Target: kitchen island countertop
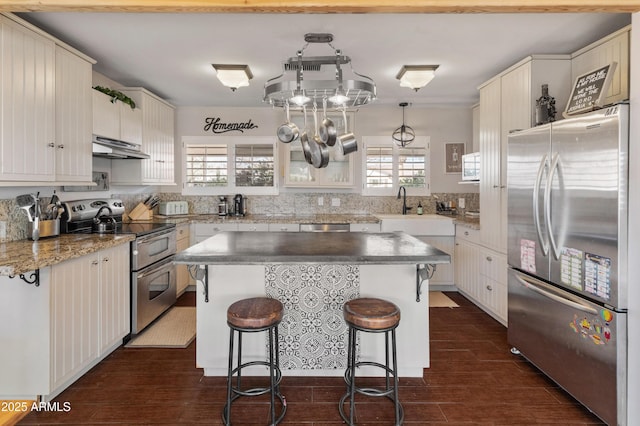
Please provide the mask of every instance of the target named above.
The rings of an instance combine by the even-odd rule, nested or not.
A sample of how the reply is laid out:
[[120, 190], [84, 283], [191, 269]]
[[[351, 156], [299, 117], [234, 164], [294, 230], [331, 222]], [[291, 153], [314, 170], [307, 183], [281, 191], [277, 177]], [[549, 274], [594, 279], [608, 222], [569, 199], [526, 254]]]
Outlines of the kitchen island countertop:
[[190, 264], [250, 264], [273, 263], [338, 263], [361, 264], [405, 264], [409, 263], [422, 264], [450, 263], [450, 255], [403, 232], [389, 233], [357, 233], [345, 232], [331, 233], [247, 232], [220, 232], [212, 237], [177, 254], [175, 258], [175, 263]]

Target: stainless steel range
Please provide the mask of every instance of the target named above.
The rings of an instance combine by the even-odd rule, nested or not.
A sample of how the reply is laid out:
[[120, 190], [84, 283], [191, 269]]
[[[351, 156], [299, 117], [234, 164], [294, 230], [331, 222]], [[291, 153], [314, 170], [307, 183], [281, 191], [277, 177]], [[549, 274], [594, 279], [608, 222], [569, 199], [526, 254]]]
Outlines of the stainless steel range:
[[176, 275], [173, 257], [176, 251], [176, 233], [175, 224], [140, 222], [123, 223], [122, 218], [126, 208], [120, 199], [87, 199], [63, 202], [64, 211], [61, 221], [61, 233], [120, 233], [135, 234], [136, 238], [131, 244], [130, 268], [131, 272], [131, 334], [137, 334], [176, 302]]

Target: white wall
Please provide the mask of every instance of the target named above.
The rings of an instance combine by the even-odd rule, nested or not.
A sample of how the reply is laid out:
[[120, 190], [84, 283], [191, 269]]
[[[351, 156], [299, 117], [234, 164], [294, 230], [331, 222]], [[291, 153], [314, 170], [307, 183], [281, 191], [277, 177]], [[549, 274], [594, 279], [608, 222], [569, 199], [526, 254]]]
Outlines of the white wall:
[[[405, 123], [413, 128], [417, 135], [431, 136], [431, 192], [435, 193], [446, 192], [450, 193], [477, 192], [477, 187], [469, 185], [459, 185], [460, 175], [444, 174], [444, 143], [465, 143], [467, 152], [472, 151], [472, 107], [458, 107], [456, 108], [407, 108], [405, 112]], [[285, 121], [284, 113], [281, 108], [275, 109], [266, 106], [259, 108], [228, 108], [180, 107], [176, 108], [176, 156], [181, 152], [181, 136], [206, 136], [215, 134], [204, 130], [205, 117], [220, 117], [222, 122], [229, 123], [250, 121], [258, 127], [241, 133], [231, 132], [220, 135], [271, 136], [275, 137], [277, 127]], [[389, 136], [390, 144], [393, 131], [402, 124], [402, 110], [398, 107], [393, 108], [379, 107], [373, 105], [362, 108], [355, 113], [355, 125], [354, 132], [360, 141], [363, 136]], [[361, 151], [354, 153], [357, 166], [356, 171], [356, 188], [360, 188], [360, 177]], [[176, 179], [181, 180], [181, 162], [177, 157]], [[281, 192], [287, 192], [287, 188], [281, 187]], [[180, 184], [172, 190], [179, 190]]]
[[[630, 171], [629, 182], [629, 247], [628, 256], [629, 262], [628, 275], [629, 279], [628, 322], [628, 425], [638, 424], [640, 417], [640, 388], [640, 365], [637, 361], [640, 353], [640, 286], [637, 281], [640, 276], [640, 240], [637, 236], [640, 236], [640, 85], [636, 84], [638, 80], [632, 80], [630, 87], [631, 116], [629, 158]], [[630, 48], [631, 52], [630, 75], [638, 75], [640, 71], [640, 30], [640, 13], [634, 13], [632, 17], [632, 27]]]

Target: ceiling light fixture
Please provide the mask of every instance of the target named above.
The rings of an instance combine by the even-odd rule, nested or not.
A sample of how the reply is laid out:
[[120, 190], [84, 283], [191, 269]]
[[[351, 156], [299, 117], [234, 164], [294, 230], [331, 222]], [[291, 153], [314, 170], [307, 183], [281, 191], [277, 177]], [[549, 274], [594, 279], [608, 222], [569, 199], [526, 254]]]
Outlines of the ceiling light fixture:
[[405, 121], [404, 114], [405, 108], [409, 103], [403, 102], [398, 105], [402, 108], [403, 113], [402, 117], [402, 125], [393, 132], [392, 137], [395, 144], [401, 147], [405, 147], [411, 143], [415, 138], [415, 133], [413, 129], [409, 126], [405, 125]]
[[235, 65], [213, 64], [212, 65], [216, 72], [218, 78], [223, 85], [234, 91], [239, 87], [249, 86], [249, 80], [253, 78], [253, 75], [248, 65]]
[[436, 65], [403, 65], [396, 78], [400, 80], [400, 86], [412, 88], [416, 91], [425, 86], [435, 77], [435, 70], [440, 66]]
[[[305, 45], [297, 53], [295, 57], [291, 57], [284, 61], [282, 74], [269, 80], [265, 83], [263, 100], [274, 106], [282, 107], [286, 104], [311, 107], [314, 103], [318, 106], [322, 104], [323, 99], [327, 99], [335, 108], [342, 107], [357, 107], [371, 102], [376, 99], [376, 87], [374, 81], [370, 78], [354, 71], [351, 65], [351, 59], [340, 51], [332, 46], [333, 35], [326, 33], [309, 33], [304, 35]], [[303, 56], [305, 50], [310, 44], [328, 44], [333, 51], [334, 56]], [[348, 64], [352, 75], [345, 79], [343, 75], [343, 66]]]

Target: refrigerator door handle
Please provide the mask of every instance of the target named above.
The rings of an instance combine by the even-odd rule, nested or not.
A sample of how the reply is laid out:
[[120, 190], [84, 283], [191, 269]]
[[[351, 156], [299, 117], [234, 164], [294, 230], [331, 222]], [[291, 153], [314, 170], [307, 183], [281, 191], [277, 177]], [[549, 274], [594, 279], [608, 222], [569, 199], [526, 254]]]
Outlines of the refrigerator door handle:
[[547, 182], [546, 185], [544, 197], [545, 213], [545, 221], [547, 225], [547, 229], [549, 238], [549, 242], [555, 259], [560, 260], [560, 252], [556, 244], [553, 232], [551, 220], [551, 194], [553, 178], [558, 167], [560, 159], [559, 153], [555, 153], [552, 159]]
[[532, 280], [525, 276], [516, 273], [516, 278], [519, 283], [529, 289], [543, 296], [569, 307], [574, 308], [593, 315], [599, 315], [599, 312], [595, 309], [580, 302], [565, 298], [561, 296], [552, 293], [548, 291], [543, 289], [537, 284]]
[[534, 224], [537, 234], [538, 240], [540, 244], [542, 252], [545, 257], [549, 254], [549, 246], [548, 242], [544, 239], [540, 225], [539, 214], [539, 193], [542, 179], [547, 163], [547, 154], [545, 154], [541, 160], [534, 185], [533, 194], [533, 212]]

